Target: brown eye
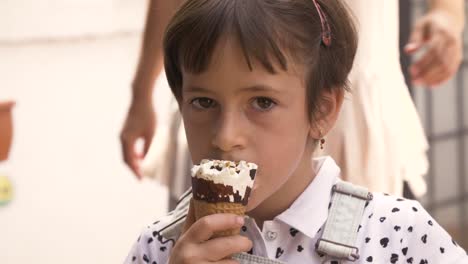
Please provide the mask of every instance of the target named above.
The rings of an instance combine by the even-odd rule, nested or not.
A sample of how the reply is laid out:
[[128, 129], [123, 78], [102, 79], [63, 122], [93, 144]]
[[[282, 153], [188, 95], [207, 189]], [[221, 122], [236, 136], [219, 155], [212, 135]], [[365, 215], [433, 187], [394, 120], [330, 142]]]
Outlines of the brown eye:
[[261, 111], [265, 111], [269, 110], [275, 106], [276, 104], [274, 101], [268, 98], [264, 97], [257, 97], [253, 102], [253, 107], [257, 110]]
[[211, 99], [207, 98], [196, 98], [192, 100], [191, 103], [193, 105], [197, 108], [200, 109], [205, 109], [210, 108], [215, 106], [215, 101]]

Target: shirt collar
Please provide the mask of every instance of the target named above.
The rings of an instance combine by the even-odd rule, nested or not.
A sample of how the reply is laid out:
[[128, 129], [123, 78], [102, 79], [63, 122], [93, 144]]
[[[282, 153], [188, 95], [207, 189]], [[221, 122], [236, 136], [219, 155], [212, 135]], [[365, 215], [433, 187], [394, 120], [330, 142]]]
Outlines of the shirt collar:
[[340, 174], [340, 170], [333, 159], [328, 156], [313, 159], [314, 165], [316, 169], [316, 175], [314, 179], [304, 191], [293, 203], [288, 209], [276, 217], [276, 219], [285, 223], [298, 230], [310, 238], [314, 238], [319, 230], [325, 222], [328, 216], [328, 209], [331, 198], [331, 191], [332, 187], [338, 180]]

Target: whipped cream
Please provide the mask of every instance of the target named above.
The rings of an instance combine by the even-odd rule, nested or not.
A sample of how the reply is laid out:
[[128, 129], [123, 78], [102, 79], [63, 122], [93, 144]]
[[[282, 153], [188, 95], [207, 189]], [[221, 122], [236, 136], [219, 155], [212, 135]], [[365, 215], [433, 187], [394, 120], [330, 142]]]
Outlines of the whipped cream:
[[252, 189], [256, 172], [258, 167], [256, 164], [243, 161], [238, 162], [219, 160], [211, 160], [205, 159], [201, 161], [200, 165], [193, 166], [191, 170], [192, 177], [194, 177], [214, 182], [216, 184], [222, 184], [226, 186], [232, 186], [234, 192], [237, 192], [243, 199], [248, 186]]

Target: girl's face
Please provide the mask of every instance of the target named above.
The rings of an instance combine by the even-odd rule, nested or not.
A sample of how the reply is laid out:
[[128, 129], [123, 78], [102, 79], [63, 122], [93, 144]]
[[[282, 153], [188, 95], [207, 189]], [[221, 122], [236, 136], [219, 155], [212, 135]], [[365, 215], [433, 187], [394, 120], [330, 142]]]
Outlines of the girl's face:
[[179, 103], [185, 126], [190, 151], [193, 162], [197, 165], [203, 158], [254, 162], [259, 166], [252, 194], [247, 209], [252, 210], [279, 191], [289, 181], [295, 177], [310, 177], [312, 172], [311, 166], [302, 166], [301, 162], [309, 164], [313, 148], [313, 139], [311, 135], [319, 135], [312, 127], [308, 119], [305, 86], [300, 71], [281, 71], [275, 74], [268, 73], [259, 63], [253, 62], [253, 71], [249, 69], [241, 50], [235, 41], [226, 40], [219, 43], [213, 54], [213, 58], [207, 70], [200, 74], [193, 74], [183, 71], [182, 99]]

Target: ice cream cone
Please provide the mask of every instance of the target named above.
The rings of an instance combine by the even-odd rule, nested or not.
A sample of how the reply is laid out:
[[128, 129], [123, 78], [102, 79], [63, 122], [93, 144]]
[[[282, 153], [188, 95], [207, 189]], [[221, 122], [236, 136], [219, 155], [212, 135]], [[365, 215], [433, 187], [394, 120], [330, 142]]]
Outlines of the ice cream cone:
[[[252, 188], [257, 168], [257, 164], [249, 163], [243, 161], [239, 162], [212, 160], [203, 160], [200, 165], [195, 165], [192, 171], [192, 179], [193, 203], [196, 220], [208, 215], [222, 213], [229, 213], [244, 216], [246, 211], [246, 206], [248, 202]], [[240, 228], [224, 231], [215, 234], [214, 237], [235, 235], [240, 233]]]
[[[194, 200], [193, 202], [195, 217], [197, 220], [205, 216], [213, 214], [224, 213], [237, 214], [235, 215], [244, 216], [245, 214], [245, 206], [239, 203], [231, 203], [227, 202], [211, 203], [199, 200]], [[214, 237], [218, 237], [236, 235], [240, 233], [240, 226], [239, 228], [215, 233]]]

